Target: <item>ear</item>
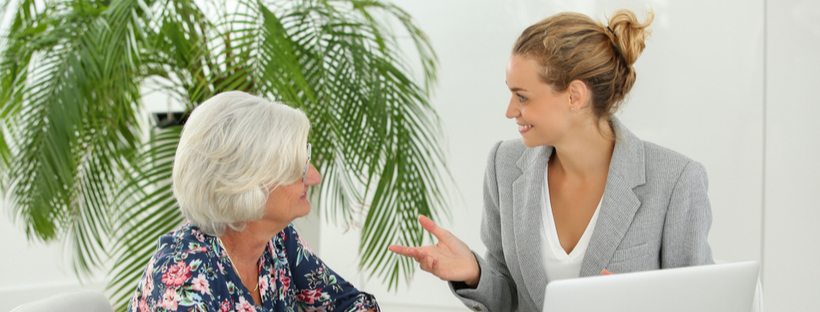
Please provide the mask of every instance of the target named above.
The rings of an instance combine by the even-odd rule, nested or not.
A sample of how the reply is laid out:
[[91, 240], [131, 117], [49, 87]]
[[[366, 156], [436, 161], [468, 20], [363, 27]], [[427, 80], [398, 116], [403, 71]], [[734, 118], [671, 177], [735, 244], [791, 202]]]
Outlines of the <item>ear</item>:
[[579, 80], [574, 80], [568, 85], [568, 90], [570, 98], [570, 104], [574, 111], [580, 110], [584, 105], [587, 101], [590, 94], [586, 84]]

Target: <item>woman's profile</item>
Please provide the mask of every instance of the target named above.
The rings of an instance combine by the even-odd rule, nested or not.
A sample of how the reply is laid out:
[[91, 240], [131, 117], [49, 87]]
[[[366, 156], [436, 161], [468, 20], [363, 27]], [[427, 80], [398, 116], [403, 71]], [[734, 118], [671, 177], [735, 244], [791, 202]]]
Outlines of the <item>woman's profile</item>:
[[605, 25], [579, 13], [562, 13], [551, 16], [525, 29], [515, 43], [506, 68], [506, 84], [512, 94], [504, 115], [515, 122], [522, 139], [498, 142], [490, 151], [484, 179], [484, 208], [481, 226], [481, 238], [488, 251], [483, 257], [474, 253], [463, 242], [425, 217], [420, 217], [421, 225], [439, 239], [438, 244], [415, 248], [393, 245], [389, 250], [415, 259], [423, 269], [450, 283], [452, 290], [467, 306], [479, 311], [542, 311], [545, 285], [550, 281], [611, 273], [622, 273], [714, 263], [707, 238], [712, 218], [707, 191], [707, 174], [701, 164], [681, 154], [638, 138], [614, 115], [635, 83], [636, 75], [633, 65], [644, 48], [653, 13], [642, 24], [630, 10], [618, 10], [610, 17]]
[[308, 142], [309, 120], [302, 111], [239, 91], [231, 91], [215, 95], [195, 108], [184, 126], [173, 164], [173, 192], [188, 222], [171, 232], [159, 237], [156, 251], [152, 256], [131, 300], [128, 311], [363, 311], [379, 311], [374, 296], [360, 291], [333, 271], [307, 247], [291, 222], [310, 213], [311, 204], [307, 195], [310, 187], [321, 183], [321, 176], [311, 163], [311, 146]]

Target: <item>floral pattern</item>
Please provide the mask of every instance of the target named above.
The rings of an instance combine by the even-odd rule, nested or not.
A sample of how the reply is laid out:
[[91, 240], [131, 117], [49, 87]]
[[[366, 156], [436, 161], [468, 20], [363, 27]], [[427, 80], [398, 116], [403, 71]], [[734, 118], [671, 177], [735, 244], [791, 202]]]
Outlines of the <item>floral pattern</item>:
[[269, 242], [259, 262], [259, 288], [262, 305], [257, 305], [233, 269], [230, 261], [215, 236], [207, 235], [191, 224], [185, 224], [178, 229], [160, 237], [155, 255], [151, 258], [128, 307], [128, 312], [174, 311], [262, 312], [267, 311], [286, 312], [307, 311], [311, 312], [379, 310], [376, 300], [372, 295], [359, 291], [327, 267], [303, 242], [291, 224]]

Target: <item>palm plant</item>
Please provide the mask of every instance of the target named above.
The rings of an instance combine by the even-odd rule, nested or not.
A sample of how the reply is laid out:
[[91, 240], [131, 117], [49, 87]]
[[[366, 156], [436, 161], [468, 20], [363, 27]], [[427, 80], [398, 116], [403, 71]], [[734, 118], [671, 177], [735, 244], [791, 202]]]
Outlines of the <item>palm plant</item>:
[[[24, 224], [29, 238], [47, 241], [61, 240], [71, 248], [78, 277], [115, 259], [108, 283], [115, 302], [123, 308], [155, 247], [156, 238], [184, 222], [169, 187], [171, 165], [182, 126], [152, 128], [148, 138], [141, 136], [142, 95], [158, 91], [184, 105], [187, 112], [215, 93], [241, 89], [303, 109], [312, 122], [313, 160], [324, 178], [318, 195], [331, 220], [348, 223], [358, 214], [366, 214], [360, 241], [360, 266], [387, 281], [391, 288], [413, 272], [413, 264], [386, 251], [389, 244], [421, 245], [424, 235], [415, 218], [419, 213], [436, 218], [443, 213], [444, 159], [439, 143], [440, 125], [427, 97], [436, 75], [436, 57], [427, 39], [403, 9], [374, 0], [239, 0], [227, 5], [221, 1], [90, 0], [2, 1], [0, 16], [9, 15], [7, 31], [0, 41], [0, 111], [3, 122], [0, 149], [3, 194], [8, 198], [15, 220]], [[418, 53], [423, 83], [414, 82], [410, 65], [403, 59], [393, 26], [406, 33]]]

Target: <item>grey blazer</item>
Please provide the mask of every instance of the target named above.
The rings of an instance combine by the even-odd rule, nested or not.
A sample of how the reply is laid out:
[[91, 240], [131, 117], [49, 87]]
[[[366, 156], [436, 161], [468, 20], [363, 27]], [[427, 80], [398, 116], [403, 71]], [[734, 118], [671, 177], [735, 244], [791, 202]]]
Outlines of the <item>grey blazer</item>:
[[[714, 263], [707, 239], [712, 217], [707, 191], [708, 184], [706, 172], [701, 164], [673, 151], [638, 139], [614, 117], [611, 123], [616, 136], [616, 141], [597, 222], [582, 263], [581, 276], [599, 275], [602, 269], [620, 273]], [[540, 200], [542, 195], [545, 168], [554, 149], [550, 146], [527, 148], [520, 139], [496, 143], [489, 156], [484, 185], [484, 210], [481, 229], [481, 238], [487, 249], [485, 258], [476, 255], [481, 269], [480, 281], [476, 289], [466, 289], [462, 283], [450, 283], [452, 289], [465, 305], [477, 311], [542, 311], [546, 281], [541, 258], [539, 229], [542, 225]]]

